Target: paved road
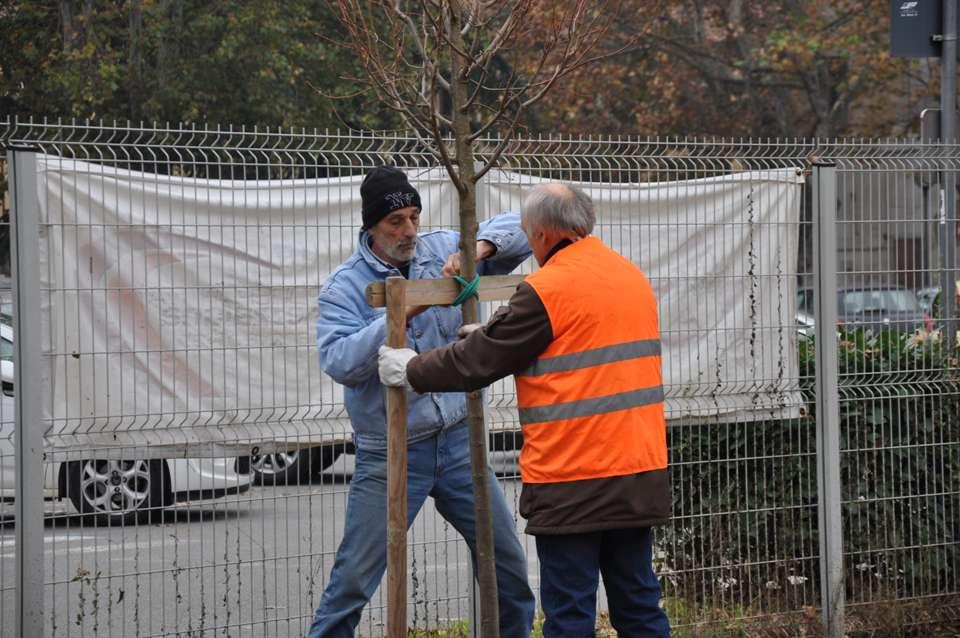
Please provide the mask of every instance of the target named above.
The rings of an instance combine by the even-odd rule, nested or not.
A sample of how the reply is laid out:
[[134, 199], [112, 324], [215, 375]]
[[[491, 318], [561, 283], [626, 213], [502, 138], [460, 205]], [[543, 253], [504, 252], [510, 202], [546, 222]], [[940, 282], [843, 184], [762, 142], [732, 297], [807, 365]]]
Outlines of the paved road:
[[[167, 510], [160, 524], [106, 528], [92, 527], [63, 503], [49, 505], [61, 514], [47, 523], [45, 531], [47, 599], [44, 603], [48, 634], [122, 636], [179, 633], [194, 634], [210, 628], [220, 628], [219, 635], [288, 636], [304, 632], [327, 579], [342, 530], [346, 497], [354, 457], [347, 455], [310, 485], [257, 487], [244, 494], [209, 501], [180, 504]], [[470, 603], [469, 554], [454, 530], [439, 517], [429, 501], [412, 528], [409, 539], [408, 622], [419, 627], [438, 627], [467, 616]], [[0, 627], [13, 627], [14, 528], [8, 523], [0, 528]], [[379, 592], [363, 616], [360, 635], [379, 636], [384, 632], [385, 597]], [[528, 552], [530, 584], [536, 588], [538, 581], [533, 539], [522, 536]], [[508, 501], [516, 507], [520, 485], [518, 479], [506, 477], [501, 481]], [[513, 458], [493, 458], [495, 468], [508, 474], [515, 473]]]

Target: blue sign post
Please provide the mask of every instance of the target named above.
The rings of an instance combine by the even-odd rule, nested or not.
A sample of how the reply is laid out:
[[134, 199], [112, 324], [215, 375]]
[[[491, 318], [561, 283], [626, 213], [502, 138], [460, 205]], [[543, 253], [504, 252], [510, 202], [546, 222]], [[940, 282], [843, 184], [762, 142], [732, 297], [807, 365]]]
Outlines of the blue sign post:
[[[946, 144], [956, 144], [957, 39], [958, 21], [957, 0], [891, 0], [891, 54], [898, 57], [939, 57], [941, 61], [941, 81], [939, 141]], [[941, 182], [942, 213], [939, 218], [941, 257], [940, 271], [942, 320], [948, 344], [954, 344], [957, 338], [956, 301], [954, 295], [955, 282], [958, 278], [956, 268], [957, 231], [956, 178], [954, 171], [944, 171]]]

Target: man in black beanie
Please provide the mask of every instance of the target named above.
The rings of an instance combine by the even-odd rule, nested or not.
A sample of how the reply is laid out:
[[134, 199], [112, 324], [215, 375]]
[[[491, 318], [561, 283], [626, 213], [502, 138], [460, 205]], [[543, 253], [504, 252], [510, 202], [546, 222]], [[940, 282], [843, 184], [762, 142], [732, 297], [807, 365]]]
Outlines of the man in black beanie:
[[[420, 196], [401, 169], [381, 165], [367, 173], [361, 185], [362, 223], [357, 250], [329, 276], [320, 292], [317, 335], [321, 369], [344, 387], [344, 402], [353, 427], [356, 452], [355, 471], [350, 485], [344, 533], [332, 571], [309, 633], [310, 638], [353, 636], [364, 606], [379, 585], [386, 568], [386, 429], [385, 392], [378, 375], [378, 349], [386, 342], [385, 310], [369, 307], [364, 297], [367, 284], [396, 274], [412, 279], [448, 277], [459, 273], [459, 232], [443, 230], [418, 234], [422, 204]], [[428, 496], [433, 496], [437, 511], [461, 533], [475, 557], [475, 522], [464, 393], [407, 393], [408, 480], [408, 520], [411, 524]], [[493, 518], [501, 636], [505, 638], [528, 638], [532, 624], [536, 602], [527, 582], [526, 558], [516, 534], [516, 522], [491, 469], [487, 468]], [[478, 273], [486, 275], [509, 273], [530, 255], [530, 247], [520, 226], [519, 213], [504, 213], [480, 224], [477, 236]], [[410, 308], [407, 313], [407, 347], [422, 353], [455, 340], [462, 320], [460, 307], [437, 306]]]
[[[410, 260], [415, 252], [420, 213], [422, 208], [419, 193], [411, 186], [405, 173], [396, 167], [382, 166], [373, 169], [365, 176], [360, 188], [362, 207], [362, 229], [370, 233], [370, 245], [377, 257], [399, 268], [402, 274], [407, 277]], [[478, 258], [480, 249], [478, 245]]]
[[405, 173], [396, 167], [386, 166], [381, 166], [373, 169], [365, 176], [360, 187], [362, 210], [363, 229], [369, 229], [392, 211], [409, 206], [422, 207], [418, 191], [411, 185]]

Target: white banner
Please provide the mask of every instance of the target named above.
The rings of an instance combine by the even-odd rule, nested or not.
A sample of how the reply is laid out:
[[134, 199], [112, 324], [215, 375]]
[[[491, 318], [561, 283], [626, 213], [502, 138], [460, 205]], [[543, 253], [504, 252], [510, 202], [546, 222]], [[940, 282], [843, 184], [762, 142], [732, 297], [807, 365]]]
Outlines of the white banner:
[[[151, 174], [42, 155], [37, 168], [42, 230], [40, 249], [45, 361], [49, 363], [51, 425], [46, 437], [53, 450], [96, 446], [151, 447], [151, 454], [206, 455], [231, 450], [338, 441], [350, 436], [339, 387], [320, 372], [315, 342], [316, 294], [327, 275], [354, 250], [359, 228], [359, 177], [305, 180], [216, 180]], [[802, 175], [790, 168], [684, 181], [632, 184], [581, 184], [598, 205], [597, 235], [646, 270], [659, 297], [669, 418], [769, 419], [796, 416], [800, 406], [794, 323], [795, 277]], [[457, 196], [442, 168], [409, 172], [423, 199], [423, 227], [456, 227]], [[518, 210], [522, 188], [538, 180], [495, 170], [477, 190], [481, 218], [503, 210]], [[516, 428], [511, 379], [489, 391], [494, 428]]]

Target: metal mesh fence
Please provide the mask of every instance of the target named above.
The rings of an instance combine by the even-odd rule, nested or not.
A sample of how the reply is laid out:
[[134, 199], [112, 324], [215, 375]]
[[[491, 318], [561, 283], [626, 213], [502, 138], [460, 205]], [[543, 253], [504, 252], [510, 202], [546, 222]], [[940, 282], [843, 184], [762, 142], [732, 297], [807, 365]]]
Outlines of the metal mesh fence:
[[948, 238], [940, 213], [940, 176], [957, 171], [955, 161], [933, 162], [928, 157], [909, 162], [886, 157], [839, 166], [837, 232], [842, 248], [838, 268], [839, 365], [841, 433], [842, 490], [847, 582], [850, 603], [874, 611], [893, 601], [912, 598], [929, 606], [948, 605], [956, 615], [956, 599], [939, 600], [958, 591], [958, 486], [956, 479], [959, 405], [956, 348], [948, 353], [943, 340], [948, 322], [938, 293], [941, 246]]
[[[317, 288], [357, 242], [359, 176], [374, 164], [393, 163], [406, 169], [424, 197], [423, 230], [456, 228], [456, 196], [427, 152], [405, 135], [9, 122], [0, 129], [0, 142], [37, 165], [36, 208], [40, 221], [38, 252], [39, 317], [25, 317], [11, 306], [9, 316], [38, 323], [43, 340], [24, 346], [39, 349], [50, 376], [50, 388], [16, 388], [18, 397], [37, 391], [45, 409], [44, 501], [27, 505], [43, 509], [44, 628], [50, 635], [304, 634], [329, 578], [343, 523], [355, 452], [340, 389], [318, 370], [315, 336]], [[817, 324], [811, 162], [834, 161], [837, 172], [837, 288], [837, 327], [844, 585], [850, 625], [887, 622], [876, 605], [898, 601], [896, 623], [920, 622], [956, 605], [960, 564], [960, 398], [957, 363], [936, 298], [944, 226], [938, 222], [938, 174], [956, 169], [957, 148], [916, 143], [739, 141], [559, 138], [516, 140], [479, 192], [481, 218], [514, 208], [523, 187], [540, 179], [579, 182], [599, 204], [598, 236], [647, 270], [661, 304], [674, 519], [655, 533], [655, 561], [671, 622], [679, 633], [726, 627], [793, 634], [820, 622], [809, 610], [822, 605], [815, 343], [829, 332]], [[427, 501], [409, 535], [409, 622], [416, 632], [449, 628], [466, 636], [472, 612], [470, 556], [461, 538]], [[17, 547], [11, 505], [17, 473], [14, 449], [14, 380], [5, 375], [0, 455], [6, 511], [0, 529], [0, 627], [14, 627]], [[519, 496], [516, 456], [521, 443], [511, 379], [488, 389], [492, 461], [515, 513]], [[384, 635], [386, 599], [378, 593], [361, 617], [360, 636]], [[539, 576], [532, 539], [523, 536], [534, 591]], [[602, 616], [600, 634], [614, 635]]]

